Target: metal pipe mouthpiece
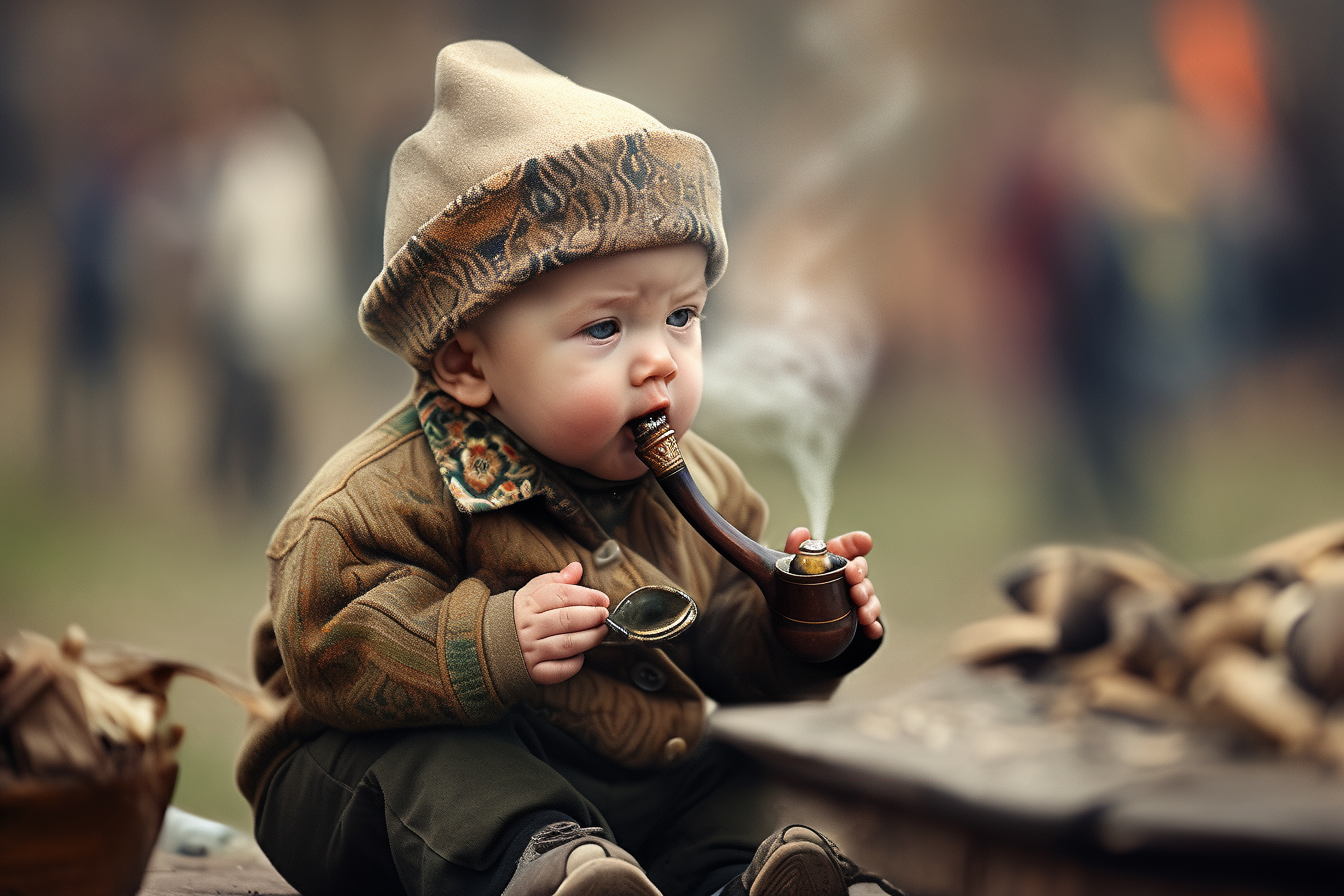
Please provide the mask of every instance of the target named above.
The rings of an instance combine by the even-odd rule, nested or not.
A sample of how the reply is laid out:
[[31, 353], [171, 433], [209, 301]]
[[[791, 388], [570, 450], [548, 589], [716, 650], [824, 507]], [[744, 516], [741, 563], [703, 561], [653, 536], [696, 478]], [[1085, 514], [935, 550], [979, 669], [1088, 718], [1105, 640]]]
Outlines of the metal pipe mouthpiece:
[[653, 471], [656, 477], [661, 480], [685, 468], [685, 464], [676, 441], [674, 433], [668, 422], [666, 412], [660, 410], [631, 421], [628, 425], [635, 439], [635, 451], [640, 460]]

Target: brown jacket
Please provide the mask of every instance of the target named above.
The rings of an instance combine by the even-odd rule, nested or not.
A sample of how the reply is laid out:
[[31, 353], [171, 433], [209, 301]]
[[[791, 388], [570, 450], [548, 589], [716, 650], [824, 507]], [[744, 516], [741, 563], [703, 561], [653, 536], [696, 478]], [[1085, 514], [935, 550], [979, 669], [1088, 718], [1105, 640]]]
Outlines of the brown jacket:
[[[272, 539], [270, 600], [253, 627], [253, 666], [258, 681], [284, 704], [280, 719], [251, 726], [237, 764], [238, 785], [254, 806], [275, 767], [301, 740], [329, 726], [354, 731], [443, 724], [472, 725], [492, 722], [518, 703], [532, 704], [597, 752], [628, 768], [650, 768], [677, 763], [701, 740], [709, 698], [722, 703], [827, 696], [845, 673], [877, 648], [873, 641], [822, 667], [799, 662], [779, 648], [769, 631], [769, 613], [757, 588], [692, 530], [650, 477], [617, 489], [545, 461], [488, 416], [460, 408], [439, 392], [435, 409], [406, 402], [333, 456], [295, 501]], [[603, 645], [587, 653], [582, 671], [564, 683], [538, 687], [528, 677], [513, 619], [513, 591], [537, 575], [558, 570], [574, 559], [584, 564], [583, 584], [604, 591], [614, 603], [642, 584], [676, 585], [692, 596], [701, 612], [695, 626], [667, 648]], [[689, 433], [680, 446], [699, 487], [725, 518], [751, 537], [760, 538], [767, 507], [727, 456]], [[497, 485], [485, 500], [465, 493], [463, 483], [480, 484], [481, 476]], [[426, 437], [426, 429], [442, 438], [458, 437], [450, 454]], [[426, 413], [438, 415], [422, 428]]]

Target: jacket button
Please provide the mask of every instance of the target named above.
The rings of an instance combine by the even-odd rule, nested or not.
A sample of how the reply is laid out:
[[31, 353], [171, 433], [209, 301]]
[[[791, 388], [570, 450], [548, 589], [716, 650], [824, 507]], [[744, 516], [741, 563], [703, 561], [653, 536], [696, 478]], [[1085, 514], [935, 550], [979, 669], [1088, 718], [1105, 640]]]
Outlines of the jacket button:
[[613, 539], [608, 539], [599, 546], [593, 553], [593, 560], [596, 567], [603, 568], [620, 561], [622, 552], [619, 544]]
[[648, 662], [638, 662], [631, 667], [630, 673], [633, 683], [642, 690], [650, 692], [661, 690], [666, 685], [666, 674], [656, 666]]
[[686, 741], [680, 737], [673, 737], [666, 742], [663, 752], [663, 758], [665, 762], [673, 762], [679, 759], [686, 753], [687, 747]]

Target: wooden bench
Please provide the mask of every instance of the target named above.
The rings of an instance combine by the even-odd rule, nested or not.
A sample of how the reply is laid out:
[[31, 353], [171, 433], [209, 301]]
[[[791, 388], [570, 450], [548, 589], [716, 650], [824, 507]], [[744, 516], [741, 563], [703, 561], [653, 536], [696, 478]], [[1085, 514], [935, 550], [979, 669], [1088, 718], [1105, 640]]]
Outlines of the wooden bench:
[[256, 847], [251, 847], [218, 855], [198, 858], [157, 851], [151, 859], [138, 896], [249, 896], [296, 896], [296, 891], [285, 882]]
[[[1111, 895], [1344, 893], [1344, 777], [1310, 762], [1283, 760], [1227, 731], [1154, 725], [1096, 713], [1067, 711], [1061, 685], [1023, 680], [1008, 670], [975, 672], [951, 666], [925, 681], [878, 700], [719, 709], [711, 719], [715, 734], [763, 760], [780, 786], [780, 818], [809, 824], [830, 834], [852, 858], [903, 887], [913, 896], [1107, 896]], [[202, 859], [156, 853], [145, 878], [142, 896], [294, 896], [294, 892], [255, 849]]]

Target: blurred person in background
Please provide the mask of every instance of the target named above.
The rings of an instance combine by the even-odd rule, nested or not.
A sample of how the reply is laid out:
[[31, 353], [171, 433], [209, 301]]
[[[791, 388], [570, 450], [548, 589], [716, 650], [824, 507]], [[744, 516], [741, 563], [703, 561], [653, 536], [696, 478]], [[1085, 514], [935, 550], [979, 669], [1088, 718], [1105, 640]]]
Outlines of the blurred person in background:
[[1227, 385], [1266, 339], [1266, 310], [1274, 304], [1266, 276], [1289, 231], [1291, 208], [1277, 155], [1262, 56], [1263, 30], [1251, 6], [1238, 0], [1163, 0], [1152, 7], [1152, 33], [1172, 99], [1127, 98], [1086, 91], [1045, 102], [1036, 127], [1025, 127], [1003, 176], [995, 228], [1009, 291], [1026, 315], [1039, 320], [1042, 384], [1056, 405], [1058, 449], [1042, 456], [1054, 528], [1136, 536], [1151, 530], [1154, 501], [1148, 456], [1172, 423], [1184, 419], [1195, 403]]
[[[1215, 197], [1210, 229], [1221, 247], [1219, 268], [1225, 283], [1242, 277], [1245, 295], [1244, 329], [1254, 329], [1251, 345], [1259, 358], [1276, 363], [1293, 356], [1314, 366], [1321, 359], [1334, 374], [1333, 389], [1344, 385], [1344, 356], [1339, 350], [1344, 333], [1344, 268], [1339, 247], [1344, 231], [1344, 137], [1340, 124], [1340, 57], [1338, 45], [1344, 13], [1337, 4], [1321, 4], [1305, 17], [1271, 6], [1260, 7], [1272, 24], [1277, 12], [1277, 28], [1270, 32], [1249, 3], [1166, 0], [1158, 18], [1160, 43], [1174, 91], [1199, 125], [1205, 156], [1205, 176]], [[1273, 61], [1277, 92], [1271, 97], [1266, 70]], [[1281, 48], [1267, 43], [1270, 33], [1287, 38]]]
[[1140, 479], [1130, 435], [1139, 422], [1143, 401], [1135, 368], [1140, 346], [1140, 311], [1136, 295], [1124, 275], [1114, 228], [1086, 181], [1082, 161], [1079, 123], [1065, 104], [1049, 110], [1005, 171], [995, 220], [1001, 262], [1007, 275], [1002, 298], [1010, 303], [1031, 348], [1040, 354], [1039, 375], [1060, 420], [1054, 440], [1061, 450], [1042, 454], [1046, 496], [1063, 529], [1109, 528], [1133, 532], [1143, 517]]
[[58, 197], [56, 217], [65, 276], [53, 332], [47, 418], [48, 458], [62, 473], [73, 472], [82, 480], [105, 481], [122, 473], [125, 465], [126, 365], [125, 350], [131, 303], [126, 267], [125, 214], [151, 130], [148, 111], [113, 72], [89, 104], [92, 111], [78, 158], [66, 190]]
[[337, 204], [331, 175], [321, 143], [307, 124], [282, 104], [274, 88], [254, 78], [236, 87], [222, 111], [229, 123], [221, 138], [216, 165], [206, 197], [204, 241], [200, 287], [214, 380], [213, 426], [210, 436], [210, 477], [223, 497], [241, 496], [252, 506], [265, 507], [281, 490], [291, 450], [284, 429], [284, 393], [287, 379], [315, 360], [335, 339], [341, 282], [337, 248]]
[[1271, 108], [1266, 67], [1268, 33], [1252, 5], [1244, 0], [1164, 0], [1155, 7], [1154, 32], [1167, 78], [1188, 133], [1199, 221], [1206, 246], [1208, 287], [1207, 325], [1214, 363], [1223, 369], [1248, 357], [1266, 341], [1270, 310], [1280, 300], [1270, 289], [1269, 272], [1289, 241], [1295, 238], [1296, 199], [1290, 194], [1277, 123]]

